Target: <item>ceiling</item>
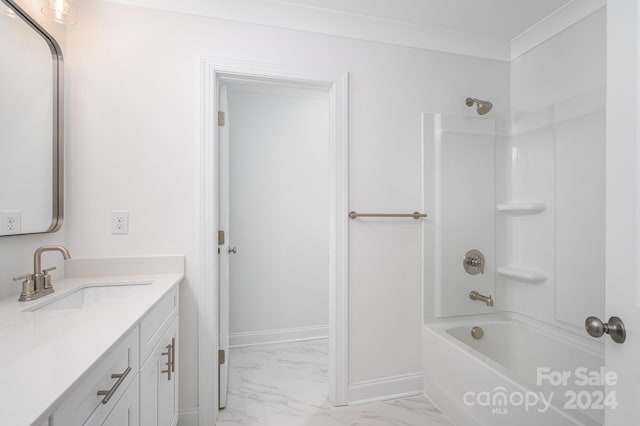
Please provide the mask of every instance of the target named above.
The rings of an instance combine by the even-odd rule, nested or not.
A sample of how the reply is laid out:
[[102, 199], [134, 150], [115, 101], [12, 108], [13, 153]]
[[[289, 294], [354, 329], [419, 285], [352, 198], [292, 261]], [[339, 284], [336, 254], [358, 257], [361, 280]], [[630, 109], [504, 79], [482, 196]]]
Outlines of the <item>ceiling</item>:
[[574, 0], [263, 0], [275, 3], [286, 4], [294, 6], [320, 9], [340, 13], [352, 14], [434, 28], [450, 31], [494, 37], [511, 40], [557, 10]]
[[607, 0], [179, 0], [102, 0], [113, 2], [248, 23], [273, 26], [301, 31], [345, 37], [506, 61], [511, 61], [605, 6]]

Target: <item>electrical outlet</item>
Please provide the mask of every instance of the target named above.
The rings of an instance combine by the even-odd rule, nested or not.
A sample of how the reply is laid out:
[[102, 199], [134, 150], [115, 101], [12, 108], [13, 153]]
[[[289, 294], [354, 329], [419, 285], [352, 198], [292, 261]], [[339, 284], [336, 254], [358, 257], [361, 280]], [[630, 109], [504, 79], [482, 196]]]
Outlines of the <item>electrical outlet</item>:
[[129, 212], [124, 210], [117, 211], [111, 211], [111, 234], [128, 234], [129, 226]]
[[22, 232], [21, 221], [21, 210], [2, 210], [0, 213], [0, 235], [5, 235], [18, 234]]

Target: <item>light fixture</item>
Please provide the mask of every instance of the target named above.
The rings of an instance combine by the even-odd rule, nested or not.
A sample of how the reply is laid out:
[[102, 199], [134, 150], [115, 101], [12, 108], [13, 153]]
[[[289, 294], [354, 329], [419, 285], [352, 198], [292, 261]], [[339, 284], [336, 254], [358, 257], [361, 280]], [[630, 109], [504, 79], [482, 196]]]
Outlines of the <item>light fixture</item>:
[[73, 2], [75, 0], [45, 0], [45, 4], [41, 11], [46, 16], [61, 24], [72, 25], [76, 23], [76, 17], [75, 8]]

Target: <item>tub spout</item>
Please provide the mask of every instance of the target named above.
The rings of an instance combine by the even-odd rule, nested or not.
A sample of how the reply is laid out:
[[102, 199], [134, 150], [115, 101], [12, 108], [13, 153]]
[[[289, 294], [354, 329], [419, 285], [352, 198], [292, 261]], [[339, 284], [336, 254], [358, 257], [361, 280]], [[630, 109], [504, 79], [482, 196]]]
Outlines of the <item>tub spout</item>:
[[486, 305], [490, 307], [494, 306], [494, 301], [491, 295], [487, 296], [483, 295], [476, 291], [471, 291], [468, 297], [472, 300], [478, 300], [483, 302], [487, 304]]

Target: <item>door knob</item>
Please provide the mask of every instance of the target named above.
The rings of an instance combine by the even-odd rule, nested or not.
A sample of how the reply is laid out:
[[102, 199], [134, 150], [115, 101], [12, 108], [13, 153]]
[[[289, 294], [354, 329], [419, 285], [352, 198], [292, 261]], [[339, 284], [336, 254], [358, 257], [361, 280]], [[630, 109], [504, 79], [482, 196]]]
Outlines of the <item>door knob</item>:
[[237, 248], [235, 247], [229, 247], [228, 249], [228, 253], [231, 254], [236, 254], [237, 252]]
[[619, 343], [623, 343], [626, 338], [626, 330], [623, 321], [618, 317], [614, 316], [610, 317], [608, 323], [604, 323], [598, 318], [590, 315], [585, 322], [585, 329], [590, 336], [598, 338], [605, 334], [609, 334], [614, 342]]

